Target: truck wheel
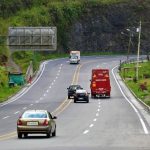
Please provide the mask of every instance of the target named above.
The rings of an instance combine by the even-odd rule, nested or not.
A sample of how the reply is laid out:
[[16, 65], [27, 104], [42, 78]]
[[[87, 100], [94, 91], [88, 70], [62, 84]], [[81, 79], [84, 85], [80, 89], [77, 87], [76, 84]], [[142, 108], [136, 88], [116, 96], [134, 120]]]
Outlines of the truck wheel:
[[91, 98], [94, 98], [94, 94], [91, 94]]

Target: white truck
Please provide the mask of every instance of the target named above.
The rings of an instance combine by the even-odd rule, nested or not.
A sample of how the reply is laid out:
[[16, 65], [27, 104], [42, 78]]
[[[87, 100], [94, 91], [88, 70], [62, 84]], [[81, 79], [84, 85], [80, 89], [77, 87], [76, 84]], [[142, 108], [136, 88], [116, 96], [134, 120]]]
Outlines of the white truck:
[[78, 64], [80, 61], [80, 51], [70, 51], [70, 64]]

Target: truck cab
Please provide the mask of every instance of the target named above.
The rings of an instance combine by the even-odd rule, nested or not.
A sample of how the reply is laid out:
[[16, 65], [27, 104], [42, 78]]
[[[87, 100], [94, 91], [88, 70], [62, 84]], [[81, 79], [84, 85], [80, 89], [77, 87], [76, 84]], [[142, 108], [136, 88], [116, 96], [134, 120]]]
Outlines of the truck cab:
[[80, 51], [70, 51], [70, 64], [78, 64], [80, 61]]

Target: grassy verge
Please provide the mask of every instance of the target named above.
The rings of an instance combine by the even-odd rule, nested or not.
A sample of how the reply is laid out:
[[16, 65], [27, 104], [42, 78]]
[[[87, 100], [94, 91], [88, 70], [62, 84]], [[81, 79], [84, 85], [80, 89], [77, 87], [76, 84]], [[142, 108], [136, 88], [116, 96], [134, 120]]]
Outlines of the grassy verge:
[[148, 62], [144, 62], [139, 64], [139, 74], [138, 78], [139, 77], [138, 81], [135, 80], [136, 70], [135, 68], [136, 64], [132, 63], [134, 64], [124, 64], [121, 69], [120, 74], [125, 81], [125, 82], [128, 86], [135, 94], [138, 98], [139, 98], [145, 103], [150, 106], [150, 61]]
[[4, 86], [6, 87], [0, 88], [0, 103], [6, 101], [9, 97], [10, 99], [10, 95], [11, 96], [18, 92], [21, 88], [20, 86], [16, 86], [12, 88], [9, 88], [9, 86]]

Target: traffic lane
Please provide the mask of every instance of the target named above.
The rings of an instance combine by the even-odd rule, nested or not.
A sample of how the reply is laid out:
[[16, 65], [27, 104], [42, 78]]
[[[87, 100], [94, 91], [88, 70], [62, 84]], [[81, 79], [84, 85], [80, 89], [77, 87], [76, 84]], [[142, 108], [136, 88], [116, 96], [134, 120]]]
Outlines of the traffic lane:
[[[39, 99], [45, 91], [45, 90], [48, 86], [54, 79], [54, 78], [56, 75], [58, 71], [59, 67], [61, 63], [58, 61], [50, 61], [50, 64], [45, 66], [45, 68], [42, 73], [40, 78], [39, 78], [38, 82], [32, 84], [30, 89], [23, 95], [20, 98], [13, 102], [3, 106], [1, 106], [0, 112], [0, 116], [6, 115], [9, 111], [11, 111], [11, 106], [12, 104], [27, 103], [29, 102], [30, 104], [34, 99], [34, 101]], [[49, 76], [49, 79], [47, 79], [48, 77], [46, 76]], [[57, 67], [56, 65], [57, 63]], [[13, 112], [9, 112], [11, 113]]]
[[[1, 118], [0, 126], [5, 126], [6, 123], [7, 125], [7, 127], [0, 129], [0, 133], [3, 134], [4, 132], [8, 133], [8, 131], [15, 130], [14, 125], [16, 125], [16, 116], [18, 116], [24, 111], [28, 109], [47, 109], [50, 111], [54, 111], [54, 109], [56, 109], [66, 97], [67, 95], [67, 84], [71, 84], [72, 80], [72, 75], [73, 77], [74, 71], [76, 66], [70, 68], [68, 73], [68, 71], [65, 71], [71, 66], [67, 64], [65, 64], [64, 67], [64, 69], [62, 69], [61, 74], [57, 79], [52, 87], [52, 85], [51, 84], [51, 88], [52, 89], [48, 88], [43, 95], [43, 97], [39, 97], [38, 99], [34, 98], [30, 98], [30, 94], [28, 99], [28, 97], [24, 100], [14, 102], [10, 104], [7, 105], [10, 105], [6, 107], [6, 106], [4, 107], [6, 112]], [[36, 93], [33, 93], [32, 95], [36, 97]], [[72, 70], [70, 69], [73, 68]], [[7, 109], [9, 108], [10, 110]], [[11, 125], [10, 123], [11, 121]], [[66, 84], [63, 84], [64, 83]], [[3, 119], [4, 118], [6, 119]]]
[[[87, 140], [84, 140], [86, 139], [78, 136], [76, 137], [78, 138], [74, 138], [77, 136], [74, 137], [73, 136], [73, 140], [71, 140], [72, 141], [70, 145], [75, 143], [75, 145], [79, 147], [82, 145], [83, 146], [84, 144], [84, 146], [88, 145], [87, 142]], [[65, 112], [70, 110], [71, 109], [70, 113], [66, 113], [69, 114], [71, 114], [73, 108], [70, 107], [66, 110], [65, 111], [62, 115], [61, 113], [62, 116], [64, 114], [65, 116]], [[79, 110], [75, 107], [75, 111], [78, 112], [82, 110], [83, 110], [85, 109], [79, 108]], [[88, 109], [88, 113], [89, 115], [89, 111], [90, 109], [93, 113], [94, 111], [93, 112], [90, 105], [90, 108], [86, 108]], [[66, 126], [65, 127], [68, 125], [69, 128], [69, 123], [68, 124], [65, 120]], [[73, 134], [74, 133], [70, 131], [74, 131], [73, 129], [69, 131], [71, 132], [72, 136]], [[91, 140], [91, 136], [90, 135], [88, 142]], [[73, 119], [71, 120], [68, 121], [71, 122], [75, 121]], [[70, 143], [70, 140], [69, 141], [65, 143], [66, 146], [66, 143]], [[86, 130], [87, 125], [86, 128], [84, 125], [85, 132]], [[88, 124], [89, 123], [89, 119], [85, 119], [88, 120]], [[64, 145], [61, 147], [65, 147], [66, 148]], [[77, 105], [73, 105], [73, 106], [77, 106]], [[90, 134], [86, 134], [87, 136]], [[78, 106], [82, 106], [80, 105], [78, 105]], [[80, 119], [79, 122], [80, 124]], [[83, 125], [85, 124], [84, 122]], [[74, 124], [76, 124], [75, 122]], [[89, 133], [88, 131], [87, 133]], [[95, 108], [94, 109], [95, 111]], [[84, 121], [85, 123], [85, 120]], [[61, 146], [61, 143], [60, 144]], [[79, 143], [79, 146], [78, 145]], [[54, 146], [55, 148], [55, 145]]]
[[[126, 133], [128, 137], [128, 134], [145, 134], [143, 130], [142, 126], [140, 122], [140, 119], [128, 102], [125, 99], [121, 93], [113, 78], [112, 74], [111, 76], [111, 70], [110, 72], [112, 88], [111, 97], [110, 99], [101, 99], [102, 107], [103, 108], [101, 108], [104, 113], [102, 116], [104, 117], [102, 121], [101, 122], [101, 126], [98, 127], [98, 128], [101, 134], [103, 130], [108, 128], [108, 132], [110, 135], [108, 134], [108, 140], [111, 136], [112, 137], [112, 141], [114, 137], [111, 134], [112, 133], [119, 133], [117, 132], [121, 133], [119, 134]], [[83, 65], [83, 67], [80, 75], [83, 74], [83, 78], [82, 76], [79, 77], [81, 77], [79, 81], [81, 81], [85, 80], [84, 75], [86, 71], [87, 73], [87, 66], [86, 69]], [[109, 61], [110, 66], [110, 70], [113, 66], [113, 63], [110, 63]], [[95, 142], [91, 141], [90, 144], [91, 144]], [[103, 66], [101, 63], [101, 67], [104, 68]], [[97, 133], [98, 130], [97, 129], [95, 133]], [[107, 139], [104, 139], [104, 141], [107, 141]], [[90, 68], [90, 67], [88, 64], [88, 68]], [[106, 105], [102, 105], [106, 103]], [[99, 114], [100, 113], [96, 114], [99, 115]], [[116, 127], [116, 129], [113, 128]], [[102, 130], [102, 131], [100, 130], [101, 128]], [[102, 133], [101, 136], [103, 135]], [[114, 65], [116, 65], [115, 63]], [[108, 123], [108, 127], [107, 125]], [[106, 67], [106, 64], [105, 65]], [[138, 144], [138, 141], [137, 142]]]
[[[72, 146], [76, 145], [75, 140], [77, 138], [84, 135], [83, 133], [85, 129], [94, 117], [95, 115], [95, 111], [94, 111], [97, 104], [96, 100], [94, 103], [94, 101], [91, 103], [75, 103], [77, 104], [71, 103], [70, 105], [63, 113], [59, 115], [57, 121], [56, 119], [57, 127], [57, 132], [56, 137], [48, 139], [43, 136], [38, 136], [37, 138], [37, 135], [33, 136], [31, 134], [31, 137], [23, 139], [17, 139], [17, 137], [15, 137], [9, 140], [1, 141], [0, 142], [1, 145], [4, 145], [5, 142], [7, 142], [4, 149], [8, 149], [12, 147], [12, 149], [19, 150], [23, 148], [28, 149], [34, 149], [39, 148], [43, 149], [47, 147], [51, 148], [59, 146], [59, 147]], [[89, 109], [90, 109], [94, 110], [90, 113], [89, 114]], [[82, 142], [83, 141], [79, 141], [81, 145]], [[15, 148], [14, 145], [13, 145], [15, 142]], [[29, 146], [32, 144], [32, 147]]]

